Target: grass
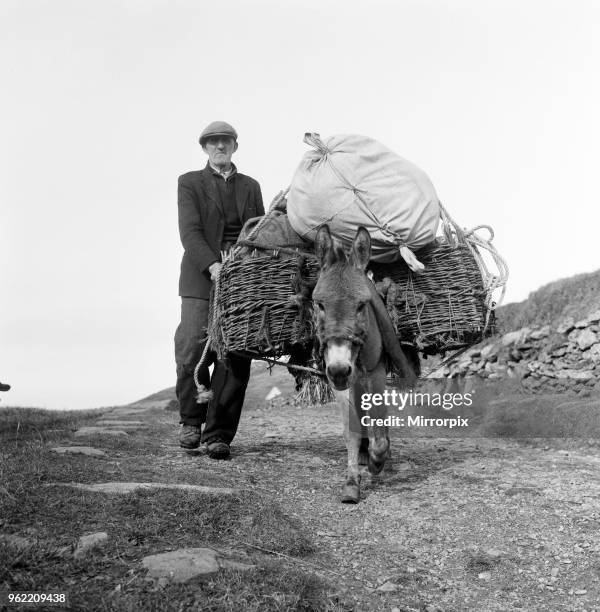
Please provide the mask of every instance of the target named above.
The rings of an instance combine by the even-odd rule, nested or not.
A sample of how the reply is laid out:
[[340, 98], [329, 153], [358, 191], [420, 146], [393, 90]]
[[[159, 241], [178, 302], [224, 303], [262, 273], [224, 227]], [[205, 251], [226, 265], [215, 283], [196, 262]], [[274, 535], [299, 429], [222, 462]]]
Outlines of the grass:
[[84, 422], [98, 417], [109, 409], [100, 409], [81, 411], [60, 411], [21, 407], [1, 407], [0, 412], [0, 439], [5, 439], [10, 437], [26, 439], [34, 437], [42, 437], [48, 433], [54, 433], [58, 430], [62, 432], [77, 428]]
[[[289, 556], [305, 557], [313, 552], [313, 545], [291, 520], [265, 500], [251, 494], [243, 494], [234, 497], [200, 496], [184, 492], [162, 491], [143, 491], [123, 496], [94, 494], [49, 488], [35, 490], [19, 498], [18, 503], [4, 504], [2, 515], [12, 528], [33, 524], [39, 535], [35, 546], [25, 550], [18, 550], [10, 546], [0, 548], [0, 585], [10, 591], [54, 589], [69, 593], [70, 601], [77, 609], [128, 609], [158, 606], [162, 609], [179, 609], [183, 602], [191, 603], [200, 597], [209, 605], [205, 609], [307, 609], [334, 609], [328, 604], [327, 585], [298, 567], [282, 564], [277, 556], [263, 558], [250, 552], [251, 562], [259, 566], [249, 576], [230, 571], [207, 579], [197, 579], [183, 585], [168, 585], [164, 588], [147, 579], [140, 563], [143, 556], [185, 547], [235, 548], [252, 551], [251, 547], [239, 546], [243, 542], [282, 552]], [[70, 552], [78, 534], [106, 530], [110, 537], [108, 543], [80, 561], [61, 551], [64, 546]]]
[[[173, 434], [169, 425], [153, 419], [152, 435], [138, 431], [125, 440], [106, 438], [102, 442], [107, 458], [56, 455], [48, 449], [53, 444], [87, 444], [86, 439], [69, 440], [74, 429], [101, 415], [103, 411], [80, 413], [4, 408], [0, 413], [0, 532], [29, 538], [33, 545], [23, 550], [0, 540], [0, 591], [34, 591], [55, 590], [68, 593], [70, 609], [103, 610], [179, 610], [183, 609], [222, 610], [346, 610], [351, 608], [338, 600], [333, 586], [306, 567], [316, 551], [311, 534], [305, 533], [296, 521], [283, 512], [275, 499], [265, 494], [246, 491], [235, 482], [222, 482], [224, 477], [190, 468], [192, 464], [165, 472], [163, 440]], [[208, 577], [194, 579], [183, 584], [161, 584], [147, 577], [141, 561], [144, 556], [187, 547], [210, 547], [224, 551], [235, 550], [242, 560], [257, 567], [245, 573], [226, 569]], [[50, 485], [57, 482], [163, 481], [239, 487], [234, 495], [202, 495], [176, 490], [142, 490], [126, 495], [107, 495]], [[80, 535], [105, 530], [109, 537], [107, 543], [79, 561], [70, 554]]]
[[[600, 440], [600, 421], [598, 417], [600, 409], [600, 394], [593, 392], [587, 397], [558, 392], [551, 392], [543, 394], [532, 394], [524, 391], [518, 379], [497, 381], [476, 379], [472, 377], [470, 389], [472, 404], [453, 407], [449, 410], [428, 405], [408, 406], [403, 410], [390, 410], [391, 414], [405, 418], [419, 416], [438, 419], [462, 417], [468, 419], [468, 427], [440, 430], [432, 428], [404, 428], [392, 430], [392, 436], [411, 437], [453, 437], [525, 439], [530, 438]], [[439, 388], [432, 384], [421, 390], [432, 394], [439, 392]]]
[[600, 270], [594, 272], [576, 275], [568, 278], [558, 280], [543, 286], [530, 294], [526, 301], [508, 304], [497, 309], [498, 324], [501, 333], [519, 329], [526, 326], [541, 326], [549, 324], [554, 327], [563, 319], [568, 316], [572, 316], [576, 320], [582, 318], [600, 307]]

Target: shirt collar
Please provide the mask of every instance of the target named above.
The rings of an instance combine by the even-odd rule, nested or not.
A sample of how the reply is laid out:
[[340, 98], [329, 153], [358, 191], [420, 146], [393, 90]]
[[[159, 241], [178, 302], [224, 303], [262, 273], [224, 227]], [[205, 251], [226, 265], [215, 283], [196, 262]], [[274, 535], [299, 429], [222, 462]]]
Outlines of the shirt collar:
[[232, 161], [230, 170], [227, 172], [221, 172], [208, 161], [207, 166], [211, 171], [213, 175], [222, 177], [226, 180], [232, 176], [238, 171], [234, 163]]

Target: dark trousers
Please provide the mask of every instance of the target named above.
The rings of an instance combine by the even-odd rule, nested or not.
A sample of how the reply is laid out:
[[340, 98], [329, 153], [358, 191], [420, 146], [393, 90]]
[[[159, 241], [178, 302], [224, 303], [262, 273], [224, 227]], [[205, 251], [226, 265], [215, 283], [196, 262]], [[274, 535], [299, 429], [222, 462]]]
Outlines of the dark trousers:
[[[194, 381], [193, 372], [201, 357], [206, 340], [206, 330], [208, 323], [208, 299], [182, 297], [181, 314], [181, 321], [175, 333], [175, 354], [177, 369], [176, 395], [180, 406], [180, 422], [187, 425], [204, 426], [202, 434], [202, 442], [209, 443], [219, 438], [229, 444], [233, 439], [237, 430], [250, 373], [251, 359], [231, 355], [226, 360], [217, 360], [214, 353], [210, 351], [206, 363], [198, 372], [199, 383], [212, 390], [213, 398], [208, 404], [197, 404], [196, 399], [197, 390]], [[208, 366], [214, 363], [214, 370], [211, 378]]]

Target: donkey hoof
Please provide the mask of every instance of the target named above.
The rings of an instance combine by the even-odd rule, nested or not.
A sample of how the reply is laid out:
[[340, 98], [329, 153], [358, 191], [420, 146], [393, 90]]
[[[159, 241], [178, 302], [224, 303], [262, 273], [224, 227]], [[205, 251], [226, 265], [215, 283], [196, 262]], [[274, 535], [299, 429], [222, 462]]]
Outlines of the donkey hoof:
[[358, 485], [354, 484], [346, 484], [343, 488], [342, 493], [341, 502], [349, 504], [355, 504], [359, 502], [360, 496], [360, 490]]
[[373, 460], [372, 456], [369, 456], [368, 466], [368, 470], [370, 474], [375, 475], [379, 474], [382, 470], [385, 464], [385, 455], [381, 460], [377, 461]]
[[369, 457], [368, 452], [360, 452], [359, 454], [358, 461], [358, 465], [361, 466], [367, 466], [369, 462]]

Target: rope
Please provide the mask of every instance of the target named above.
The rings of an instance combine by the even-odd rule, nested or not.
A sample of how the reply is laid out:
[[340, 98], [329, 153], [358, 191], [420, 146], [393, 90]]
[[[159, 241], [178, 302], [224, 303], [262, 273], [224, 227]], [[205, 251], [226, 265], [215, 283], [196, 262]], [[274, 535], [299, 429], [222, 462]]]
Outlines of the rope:
[[[504, 298], [509, 271], [506, 261], [502, 258], [493, 244], [494, 230], [488, 225], [479, 225], [469, 230], [462, 230], [440, 202], [440, 214], [443, 225], [443, 233], [449, 244], [455, 246], [459, 243], [465, 244], [473, 256], [480, 270], [486, 294], [485, 302], [486, 310], [486, 317], [484, 329], [484, 334], [488, 326], [491, 313], [501, 303]], [[481, 248], [489, 252], [499, 273], [495, 274], [490, 272], [478, 249]], [[476, 232], [481, 229], [487, 229], [490, 235], [487, 239], [477, 235]], [[502, 291], [499, 298], [494, 304], [493, 299], [493, 292], [500, 287]]]
[[[466, 233], [466, 243], [470, 248], [480, 266], [480, 270], [484, 279], [484, 284], [487, 285], [489, 306], [493, 309], [491, 303], [491, 292], [498, 288], [502, 287], [502, 294], [495, 307], [502, 301], [505, 291], [505, 287], [509, 273], [509, 269], [507, 263], [500, 255], [494, 245], [490, 244], [494, 235], [491, 227], [483, 225], [474, 228]], [[498, 275], [491, 274], [487, 268], [479, 252], [473, 247], [480, 247], [488, 251], [492, 257], [498, 269]], [[490, 234], [490, 239], [484, 239], [475, 233], [478, 229], [487, 228]]]
[[284, 366], [288, 368], [307, 372], [324, 377], [327, 375], [322, 371], [311, 367], [294, 364], [289, 364], [285, 362], [282, 362], [274, 358], [266, 357], [252, 351], [245, 350], [243, 351], [230, 351], [234, 354], [245, 356], [251, 356], [253, 359], [265, 361], [272, 364]]
[[[204, 399], [209, 391], [204, 385], [199, 382], [198, 377], [198, 373], [201, 367], [206, 363], [211, 344], [211, 334], [207, 332], [207, 339], [201, 357], [194, 370], [194, 381], [197, 391], [197, 402], [202, 404], [201, 399], [204, 401]], [[214, 285], [214, 293], [212, 315], [212, 321], [209, 322], [209, 329], [212, 330], [216, 324], [218, 317], [216, 305], [219, 292], [219, 281], [221, 268], [219, 268], [215, 276]]]
[[247, 238], [237, 242], [236, 246], [243, 246], [251, 248], [258, 249], [266, 251], [273, 251], [274, 256], [277, 257], [281, 253], [293, 255], [301, 254], [300, 248], [279, 247], [275, 247], [271, 244], [265, 244], [253, 241]]

